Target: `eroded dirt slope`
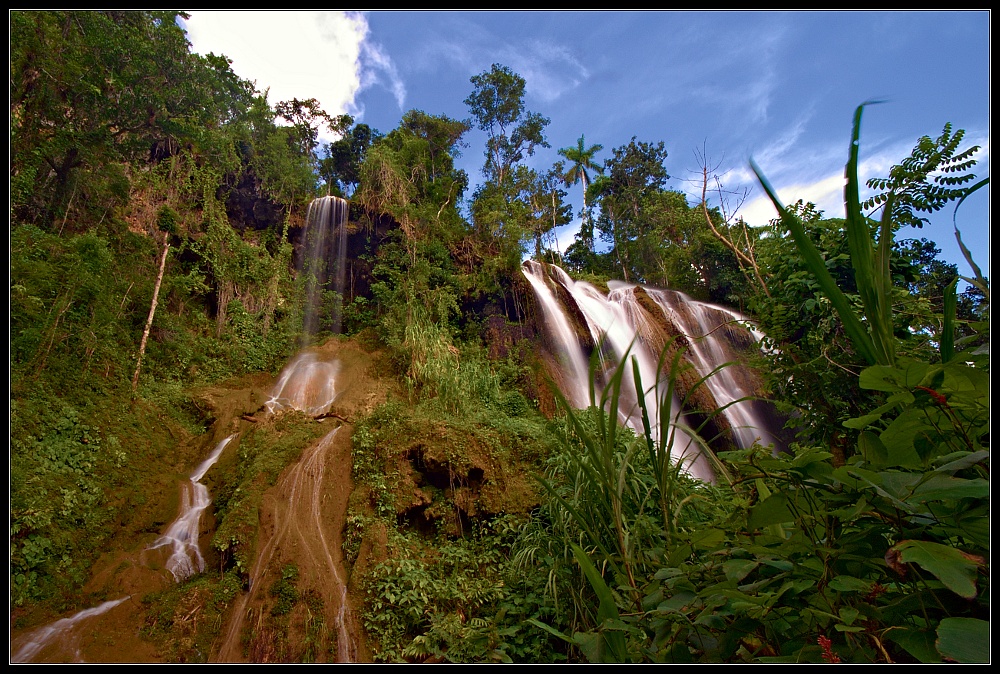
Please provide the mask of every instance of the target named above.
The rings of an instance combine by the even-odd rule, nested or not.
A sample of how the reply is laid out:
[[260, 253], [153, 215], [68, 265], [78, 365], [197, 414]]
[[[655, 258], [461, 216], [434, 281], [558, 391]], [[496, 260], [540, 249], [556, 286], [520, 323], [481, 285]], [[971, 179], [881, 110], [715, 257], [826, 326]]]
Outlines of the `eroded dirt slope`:
[[[344, 586], [347, 580], [341, 552], [344, 518], [350, 493], [352, 421], [386, 399], [391, 380], [381, 377], [378, 357], [350, 341], [333, 340], [316, 351], [338, 362], [337, 399], [323, 419], [311, 419], [292, 411], [291, 423], [322, 425], [319, 439], [302, 448], [301, 458], [286, 467], [260, 503], [257, 543], [247, 585], [238, 590], [223, 587], [219, 558], [209, 550], [214, 521], [211, 516], [203, 518], [201, 544], [210, 570], [178, 587], [156, 554], [146, 549], [160, 532], [143, 533], [117, 551], [109, 551], [97, 564], [84, 592], [95, 608], [104, 601], [125, 599], [102, 613], [86, 617], [55, 634], [51, 628], [69, 625], [52, 621], [12, 632], [11, 656], [26, 652], [32, 662], [297, 661], [366, 661], [367, 654]], [[177, 449], [194, 468], [223, 436], [239, 434], [227, 447], [219, 464], [239, 461], [239, 439], [257, 425], [275, 423], [263, 408], [274, 380], [259, 377], [245, 379], [231, 387], [217, 386], [198, 391], [197, 398], [216, 417], [210, 433]], [[204, 478], [211, 492], [215, 467]], [[29, 645], [45, 636], [49, 639], [36, 650]], [[280, 591], [292, 586], [293, 602]], [[169, 605], [160, 598], [173, 591]]]

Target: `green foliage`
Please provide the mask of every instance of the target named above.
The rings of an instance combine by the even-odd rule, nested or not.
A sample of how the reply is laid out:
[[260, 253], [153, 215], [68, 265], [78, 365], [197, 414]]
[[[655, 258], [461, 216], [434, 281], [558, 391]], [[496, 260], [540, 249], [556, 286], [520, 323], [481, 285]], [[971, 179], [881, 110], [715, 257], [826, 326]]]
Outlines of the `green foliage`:
[[[654, 469], [665, 448], [643, 413], [648, 460], [616, 436], [614, 416], [603, 413], [606, 397], [614, 411], [622, 364], [589, 426], [570, 410], [567, 415], [585, 452], [571, 453], [573, 443], [564, 443], [574, 470], [560, 470], [569, 484], [546, 483], [551, 496], [548, 537], [527, 531], [524, 541], [561, 540], [564, 563], [578, 564], [587, 580], [585, 587], [577, 577], [571, 596], [582, 620], [568, 631], [536, 621], [532, 624], [573, 644], [591, 661], [738, 662], [986, 661], [986, 650], [969, 646], [989, 628], [989, 392], [988, 356], [975, 349], [953, 352], [951, 334], [942, 334], [940, 363], [900, 355], [891, 319], [882, 309], [892, 287], [891, 218], [883, 219], [879, 247], [873, 244], [868, 222], [858, 219], [855, 141], [848, 167], [848, 245], [860, 301], [852, 302], [830, 271], [797, 214], [809, 209], [785, 209], [765, 184], [801, 251], [808, 275], [845, 320], [855, 320], [851, 345], [871, 359], [857, 380], [860, 389], [878, 394], [862, 403], [864, 413], [843, 423], [858, 434], [856, 452], [838, 457], [823, 447], [794, 444], [790, 452], [774, 456], [757, 448], [724, 453], [717, 474], [727, 477], [715, 496], [671, 480], [680, 505], [674, 518], [642, 505], [663, 482]], [[950, 330], [955, 309], [953, 284], [943, 323]], [[701, 501], [700, 520], [688, 520], [687, 503]], [[552, 554], [546, 560], [558, 587], [560, 576]], [[539, 559], [537, 544], [522, 558]]]
[[271, 596], [275, 598], [275, 603], [271, 609], [271, 616], [280, 616], [288, 614], [300, 597], [295, 585], [299, 575], [298, 569], [295, 564], [288, 564], [282, 569], [280, 578], [276, 579], [270, 590]]
[[888, 178], [872, 178], [867, 181], [867, 186], [880, 192], [861, 203], [861, 208], [868, 209], [885, 206], [890, 212], [889, 216], [897, 226], [913, 226], [919, 228], [929, 221], [915, 213], [934, 213], [950, 203], [963, 197], [968, 192], [968, 184], [975, 180], [976, 175], [968, 172], [978, 162], [974, 157], [981, 147], [974, 146], [958, 151], [965, 134], [961, 128], [953, 133], [951, 123], [946, 123], [940, 137], [935, 139], [925, 136], [921, 137], [908, 158], [891, 168]]
[[490, 70], [474, 76], [470, 80], [474, 87], [473, 92], [465, 101], [475, 119], [479, 129], [489, 134], [486, 150], [486, 163], [484, 168], [487, 178], [500, 185], [504, 184], [513, 166], [533, 155], [536, 147], [549, 147], [544, 138], [543, 131], [550, 121], [539, 114], [525, 110], [524, 104], [525, 80], [505, 66], [494, 63]]
[[477, 528], [467, 539], [439, 542], [433, 550], [425, 548], [412, 536], [396, 537], [390, 544], [393, 555], [373, 569], [366, 579], [364, 623], [379, 661], [424, 660], [433, 656], [449, 662], [548, 662], [561, 659], [550, 640], [539, 638], [527, 621], [552, 616], [552, 611], [536, 591], [543, 579], [534, 574], [525, 574], [506, 562], [506, 552], [517, 530], [516, 521], [502, 518]]

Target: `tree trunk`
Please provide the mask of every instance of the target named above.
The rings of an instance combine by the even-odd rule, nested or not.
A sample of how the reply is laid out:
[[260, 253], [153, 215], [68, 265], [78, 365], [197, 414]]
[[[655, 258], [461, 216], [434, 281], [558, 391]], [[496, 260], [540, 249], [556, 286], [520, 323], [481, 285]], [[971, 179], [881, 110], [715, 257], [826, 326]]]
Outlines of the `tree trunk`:
[[158, 272], [155, 284], [149, 313], [141, 341], [139, 351], [136, 369], [132, 381], [133, 394], [136, 392], [145, 350], [158, 302], [158, 296], [164, 274], [166, 260], [169, 248], [169, 233], [164, 232], [163, 248], [161, 253]]

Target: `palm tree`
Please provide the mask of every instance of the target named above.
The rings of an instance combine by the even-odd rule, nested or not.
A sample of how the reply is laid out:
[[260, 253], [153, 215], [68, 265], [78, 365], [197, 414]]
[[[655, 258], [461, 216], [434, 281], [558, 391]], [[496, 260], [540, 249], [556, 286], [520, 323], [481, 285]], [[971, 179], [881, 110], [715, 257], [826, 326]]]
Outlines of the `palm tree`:
[[583, 231], [592, 252], [593, 250], [593, 228], [590, 222], [586, 201], [586, 194], [590, 178], [588, 170], [603, 173], [603, 167], [593, 161], [593, 156], [604, 148], [601, 144], [595, 144], [588, 148], [585, 147], [584, 135], [580, 136], [577, 146], [559, 149], [558, 154], [566, 158], [570, 163], [569, 169], [562, 177], [567, 187], [582, 181], [583, 193]]

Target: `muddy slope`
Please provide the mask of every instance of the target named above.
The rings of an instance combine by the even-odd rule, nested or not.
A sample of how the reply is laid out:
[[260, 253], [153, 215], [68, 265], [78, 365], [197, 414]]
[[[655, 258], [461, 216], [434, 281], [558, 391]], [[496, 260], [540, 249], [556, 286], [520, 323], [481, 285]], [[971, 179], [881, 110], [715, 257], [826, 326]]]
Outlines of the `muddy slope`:
[[[11, 659], [35, 662], [162, 662], [178, 661], [253, 662], [296, 661], [364, 661], [368, 659], [344, 586], [347, 579], [341, 554], [344, 517], [351, 486], [351, 421], [384, 401], [392, 384], [379, 376], [378, 357], [350, 341], [334, 340], [319, 350], [341, 363], [337, 379], [338, 397], [326, 418], [314, 420], [294, 412], [290, 423], [315, 425], [320, 439], [303, 448], [299, 459], [284, 469], [274, 486], [267, 490], [259, 509], [259, 528], [253, 565], [243, 588], [231, 587], [233, 574], [222, 574], [219, 557], [209, 549], [215, 523], [212, 516], [202, 517], [201, 547], [209, 570], [178, 586], [156, 553], [146, 549], [162, 531], [148, 531], [134, 536], [118, 550], [108, 552], [96, 565], [79, 606], [106, 610], [74, 620], [73, 612], [11, 633]], [[240, 438], [259, 424], [274, 423], [261, 411], [273, 381], [266, 377], [245, 378], [231, 387], [218, 386], [199, 391], [196, 398], [216, 420], [208, 434], [177, 446], [186, 463], [176, 478], [181, 481], [226, 435], [239, 434], [227, 447], [219, 464], [238, 462]], [[213, 486], [215, 466], [204, 476], [211, 493]], [[167, 508], [175, 508], [176, 498], [166, 494]], [[122, 599], [121, 603], [106, 608], [102, 603]], [[282, 589], [292, 587], [293, 602]]]

